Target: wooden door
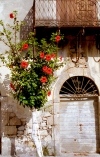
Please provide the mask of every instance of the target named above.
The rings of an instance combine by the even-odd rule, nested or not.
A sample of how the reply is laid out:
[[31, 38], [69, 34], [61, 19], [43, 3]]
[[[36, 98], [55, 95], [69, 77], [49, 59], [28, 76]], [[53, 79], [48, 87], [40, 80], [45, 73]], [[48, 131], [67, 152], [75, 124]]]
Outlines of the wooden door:
[[96, 153], [98, 149], [99, 145], [99, 133], [98, 114], [98, 104], [96, 100], [88, 99], [89, 100], [75, 101], [62, 101], [60, 104], [60, 135], [61, 153], [63, 156], [67, 153]]

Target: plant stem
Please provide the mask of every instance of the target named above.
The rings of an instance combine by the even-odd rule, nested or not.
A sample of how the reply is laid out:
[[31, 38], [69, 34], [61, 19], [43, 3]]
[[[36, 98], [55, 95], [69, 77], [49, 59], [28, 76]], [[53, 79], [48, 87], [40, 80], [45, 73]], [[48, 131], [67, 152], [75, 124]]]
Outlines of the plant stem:
[[4, 32], [6, 37], [8, 41], [10, 46], [9, 46], [11, 49], [14, 54], [14, 48], [12, 44], [11, 45], [11, 40], [8, 35], [6, 31], [6, 29], [4, 25], [2, 25], [3, 27]]

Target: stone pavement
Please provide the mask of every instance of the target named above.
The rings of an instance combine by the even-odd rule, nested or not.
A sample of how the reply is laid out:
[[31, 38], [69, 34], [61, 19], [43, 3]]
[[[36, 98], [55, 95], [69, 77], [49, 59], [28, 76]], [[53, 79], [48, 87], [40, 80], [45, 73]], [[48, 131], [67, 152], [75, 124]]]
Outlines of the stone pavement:
[[[94, 154], [90, 153], [92, 154], [84, 153], [67, 153], [66, 155], [56, 156], [43, 156], [46, 157], [100, 157], [100, 154]], [[39, 156], [35, 156], [33, 155], [34, 156], [30, 155], [32, 156], [23, 155], [19, 156], [21, 155], [18, 156], [19, 157], [37, 157]], [[0, 155], [0, 157], [14, 157], [14, 156], [4, 156]], [[15, 157], [16, 157], [17, 157], [16, 155]]]
[[94, 154], [90, 153], [92, 154], [84, 153], [70, 153], [68, 154], [60, 156], [63, 157], [100, 157], [100, 154]]

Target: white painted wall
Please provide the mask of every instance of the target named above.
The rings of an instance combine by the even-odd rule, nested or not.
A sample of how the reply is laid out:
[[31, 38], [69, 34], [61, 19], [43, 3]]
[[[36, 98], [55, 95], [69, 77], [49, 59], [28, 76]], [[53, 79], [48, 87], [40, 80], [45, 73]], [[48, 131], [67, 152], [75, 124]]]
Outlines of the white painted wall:
[[[7, 68], [3, 67], [0, 67], [0, 88], [2, 96], [7, 96], [6, 98], [1, 101], [2, 119], [2, 154], [5, 155], [11, 155], [11, 149], [12, 141], [14, 145], [15, 144], [16, 150], [17, 155], [20, 155], [20, 157], [26, 157], [34, 155], [34, 157], [36, 157], [36, 150], [31, 140], [32, 122], [31, 115], [31, 111], [27, 108], [24, 109], [23, 107], [18, 105], [16, 101], [11, 98], [13, 97], [8, 96], [9, 92], [9, 76], [10, 72]], [[91, 43], [87, 43], [87, 48], [86, 50], [89, 57], [87, 62], [85, 62], [85, 59], [80, 60], [79, 67], [75, 67], [75, 66], [74, 62], [73, 64], [71, 60], [70, 57], [65, 66], [65, 67], [61, 69], [56, 72], [57, 81], [53, 84], [54, 88], [53, 87], [52, 93], [47, 104], [46, 105], [47, 107], [40, 112], [38, 114], [38, 119], [40, 127], [41, 137], [44, 145], [49, 145], [50, 150], [50, 154], [51, 156], [54, 152], [54, 145], [55, 143], [55, 148], [57, 147], [59, 153], [59, 99], [60, 101], [59, 95], [59, 91], [63, 83], [71, 76], [79, 75], [84, 76], [82, 75], [89, 77], [94, 80], [100, 91], [100, 63], [96, 63], [93, 59], [91, 53], [96, 52], [94, 48], [93, 50], [93, 45], [91, 45], [91, 51], [89, 47]], [[19, 20], [24, 20], [24, 19], [31, 8], [33, 3], [33, 0], [14, 0], [16, 1], [10, 0], [0, 0], [0, 19], [4, 20], [5, 25], [7, 23], [12, 23], [12, 19], [9, 18], [9, 14], [14, 10], [18, 10], [18, 16]], [[9, 131], [11, 129], [10, 124], [12, 120], [14, 124], [15, 123], [14, 118], [18, 119], [17, 120], [17, 124], [14, 126], [17, 126], [19, 122], [21, 122], [23, 127], [24, 128], [21, 128], [17, 129], [17, 135], [14, 135], [14, 140], [11, 139], [11, 135], [8, 137], [5, 133], [5, 124], [7, 127]], [[55, 1], [51, 2], [51, 0], [47, 6], [47, 4], [46, 0], [43, 5], [45, 6], [45, 12], [47, 12], [49, 5], [52, 5], [52, 9], [54, 9], [54, 13], [49, 12], [48, 14], [42, 14], [43, 17], [46, 18], [48, 17], [50, 19], [51, 15], [55, 20], [56, 16], [55, 17], [56, 13], [55, 7], [56, 5]], [[59, 56], [62, 55], [64, 59], [69, 53], [69, 44], [68, 46], [59, 51]], [[0, 44], [0, 53], [2, 53], [7, 49], [1, 41]], [[38, 18], [42, 18], [40, 13], [37, 17]], [[7, 74], [8, 79], [5, 79], [5, 78]], [[22, 137], [21, 133], [25, 134]], [[87, 67], [84, 67], [86, 63]], [[39, 6], [42, 5], [40, 2]], [[38, 0], [35, 2], [38, 3]], [[95, 59], [99, 59], [99, 57]], [[41, 0], [42, 3], [43, 0]], [[15, 139], [15, 143], [14, 142]]]

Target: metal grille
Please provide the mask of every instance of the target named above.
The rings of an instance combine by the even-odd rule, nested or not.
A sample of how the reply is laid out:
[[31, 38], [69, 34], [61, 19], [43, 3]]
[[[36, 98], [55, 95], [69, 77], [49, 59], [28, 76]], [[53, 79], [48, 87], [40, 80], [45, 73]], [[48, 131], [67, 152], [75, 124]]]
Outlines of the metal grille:
[[68, 97], [85, 97], [94, 96], [98, 96], [99, 94], [99, 92], [96, 85], [94, 83], [90, 78], [83, 76], [75, 76], [73, 77], [72, 77], [65, 81], [61, 88], [60, 93], [61, 94], [62, 94]]
[[35, 26], [48, 26], [65, 27], [76, 27], [80, 26], [89, 27], [96, 27], [100, 26], [100, 0], [34, 0], [35, 6]]
[[27, 15], [23, 21], [25, 25], [21, 26], [20, 31], [20, 39], [23, 40], [27, 39], [29, 35], [29, 33], [33, 31], [33, 6], [29, 11]]

